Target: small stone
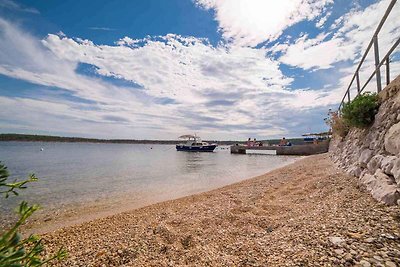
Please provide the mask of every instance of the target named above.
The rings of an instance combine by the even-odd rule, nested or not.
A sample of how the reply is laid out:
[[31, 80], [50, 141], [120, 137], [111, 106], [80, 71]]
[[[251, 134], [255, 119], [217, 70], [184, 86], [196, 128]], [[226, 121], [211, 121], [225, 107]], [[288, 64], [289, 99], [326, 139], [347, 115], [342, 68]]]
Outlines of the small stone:
[[383, 233], [382, 235], [381, 233], [381, 237], [388, 239], [389, 239], [393, 240], [397, 238], [392, 235], [387, 233]]
[[371, 237], [372, 238], [368, 238], [364, 240], [366, 243], [371, 243], [375, 242], [376, 239]]
[[105, 250], [102, 250], [98, 252], [95, 257], [98, 258], [104, 255], [106, 252]]
[[359, 239], [363, 237], [363, 234], [351, 232], [348, 233], [349, 237], [350, 237], [354, 239]]
[[330, 242], [334, 245], [339, 246], [345, 241], [343, 238], [339, 237], [329, 237]]
[[380, 256], [376, 255], [372, 257], [374, 258], [374, 259], [378, 261], [383, 261], [383, 260]]
[[186, 249], [190, 248], [193, 244], [193, 237], [190, 235], [187, 236], [181, 240], [181, 242], [182, 246]]
[[357, 255], [358, 254], [357, 251], [356, 251], [352, 249], [351, 248], [350, 253], [353, 255]]
[[353, 257], [352, 254], [348, 253], [347, 253], [344, 258], [345, 260], [349, 262], [353, 261]]
[[386, 258], [388, 257], [387, 253], [384, 251], [380, 251], [379, 253], [381, 257]]
[[390, 261], [385, 261], [385, 266], [388, 267], [396, 267], [397, 266], [394, 262]]
[[342, 249], [335, 249], [334, 252], [339, 255], [342, 255], [344, 252], [344, 250]]
[[358, 263], [364, 267], [370, 267], [371, 265], [368, 261], [364, 260], [362, 260]]

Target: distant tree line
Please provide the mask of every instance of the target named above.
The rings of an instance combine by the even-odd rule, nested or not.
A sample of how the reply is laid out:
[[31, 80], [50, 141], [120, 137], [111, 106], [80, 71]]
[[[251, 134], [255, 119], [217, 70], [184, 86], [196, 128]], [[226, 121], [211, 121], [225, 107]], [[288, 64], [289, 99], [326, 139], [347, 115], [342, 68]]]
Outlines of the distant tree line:
[[138, 144], [175, 144], [179, 141], [175, 140], [137, 140], [131, 139], [133, 140], [127, 139], [98, 139], [92, 138], [70, 137], [53, 136], [43, 135], [38, 135], [16, 134], [0, 134], [0, 141], [28, 141], [51, 142], [76, 142], [99, 143], [115, 143]]
[[[0, 134], [0, 141], [21, 141], [44, 142], [75, 142], [98, 143], [106, 143], [129, 144], [175, 144], [183, 142], [179, 140], [148, 140], [126, 139], [97, 139], [93, 138], [71, 137], [54, 136], [44, 135], [39, 135], [17, 134]], [[223, 141], [209, 140], [206, 142], [215, 143], [222, 145], [244, 144], [246, 141], [242, 140], [242, 141], [233, 140]], [[303, 144], [303, 138], [293, 138], [291, 139], [286, 139], [293, 144]], [[273, 145], [274, 144], [279, 144], [280, 139], [273, 139], [271, 140], [259, 140], [259, 141]]]

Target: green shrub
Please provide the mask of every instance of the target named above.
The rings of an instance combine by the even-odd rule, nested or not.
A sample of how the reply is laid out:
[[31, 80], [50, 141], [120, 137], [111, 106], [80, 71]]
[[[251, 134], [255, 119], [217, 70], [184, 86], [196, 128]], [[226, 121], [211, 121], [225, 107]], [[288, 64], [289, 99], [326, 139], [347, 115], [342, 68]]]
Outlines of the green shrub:
[[366, 127], [372, 124], [374, 120], [375, 115], [378, 111], [379, 105], [380, 105], [378, 95], [375, 93], [370, 93], [368, 92], [357, 96], [355, 99], [348, 103], [345, 103], [341, 111], [342, 117], [344, 121], [348, 126], [362, 128]]
[[332, 134], [335, 135], [339, 136], [343, 138], [346, 136], [349, 131], [349, 127], [345, 122], [342, 117], [339, 116], [338, 112], [329, 111], [328, 113], [328, 117], [326, 118], [325, 119], [326, 124], [330, 126], [332, 131]]
[[[18, 221], [8, 230], [4, 232], [0, 232], [0, 266], [19, 267], [25, 266], [26, 267], [34, 267], [41, 266], [55, 259], [61, 260], [62, 258], [66, 257], [66, 250], [61, 249], [54, 255], [48, 258], [43, 258], [41, 254], [44, 249], [41, 239], [35, 235], [31, 235], [24, 239], [19, 232], [20, 227], [35, 211], [39, 209], [38, 205], [29, 206], [27, 202], [22, 201], [17, 210], [19, 217]], [[18, 181], [8, 182], [9, 174], [7, 167], [0, 162], [0, 194], [4, 195], [6, 199], [11, 195], [18, 195], [18, 190], [26, 188], [26, 184], [32, 182], [37, 181], [37, 178], [32, 173], [27, 180], [16, 182]]]

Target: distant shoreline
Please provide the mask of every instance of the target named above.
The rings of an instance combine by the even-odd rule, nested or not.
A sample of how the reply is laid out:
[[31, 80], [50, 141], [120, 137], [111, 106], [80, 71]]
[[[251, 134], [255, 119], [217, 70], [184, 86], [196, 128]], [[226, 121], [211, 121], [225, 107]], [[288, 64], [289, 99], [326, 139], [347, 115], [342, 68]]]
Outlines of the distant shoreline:
[[[93, 138], [71, 137], [54, 136], [44, 135], [12, 134], [0, 134], [0, 142], [10, 141], [27, 142], [53, 142], [76, 143], [102, 143], [125, 144], [162, 144], [173, 145], [183, 142], [179, 140], [148, 140], [126, 139], [99, 139]], [[216, 143], [220, 145], [225, 145], [242, 144], [246, 141], [226, 141], [208, 140], [204, 140], [211, 143]], [[291, 138], [293, 139], [288, 139], [292, 144], [296, 144], [303, 143], [303, 138]], [[259, 140], [263, 142], [268, 142], [271, 144], [278, 144], [280, 139], [274, 139], [272, 140]]]
[[[0, 134], [0, 142], [5, 141], [31, 142], [53, 142], [76, 143], [102, 143], [125, 144], [165, 144], [174, 145], [179, 143], [183, 141], [177, 140], [147, 140], [125, 139], [99, 139], [93, 138], [71, 137], [54, 136], [42, 135], [38, 135], [16, 134]], [[237, 143], [241, 143], [237, 141], [207, 141], [210, 142], [217, 143], [221, 145], [228, 145]]]

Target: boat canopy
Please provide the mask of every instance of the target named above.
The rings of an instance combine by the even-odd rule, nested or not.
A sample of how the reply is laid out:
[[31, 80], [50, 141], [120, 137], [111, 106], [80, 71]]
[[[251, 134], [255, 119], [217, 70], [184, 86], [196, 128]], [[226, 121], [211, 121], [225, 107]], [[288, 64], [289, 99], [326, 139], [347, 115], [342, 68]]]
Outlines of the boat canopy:
[[183, 135], [178, 137], [180, 139], [196, 139], [200, 138], [194, 135]]
[[323, 137], [327, 137], [333, 134], [331, 133], [333, 132], [328, 131], [330, 132], [315, 133], [308, 133], [301, 135], [306, 137], [308, 136], [312, 136]]

